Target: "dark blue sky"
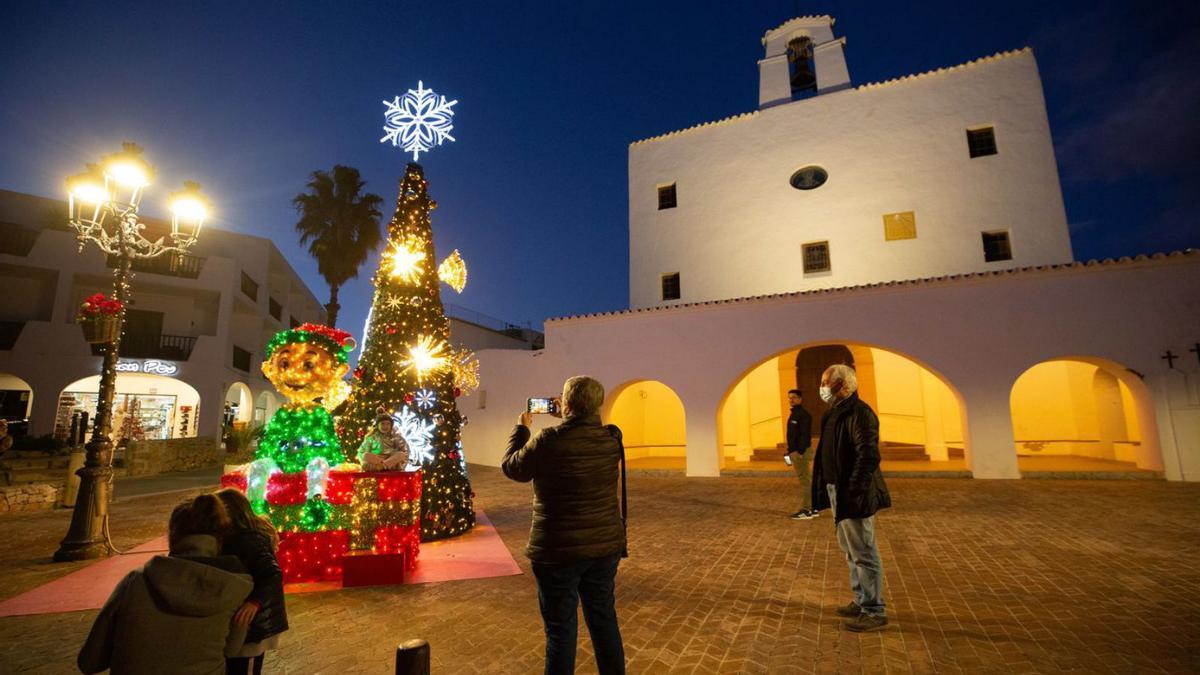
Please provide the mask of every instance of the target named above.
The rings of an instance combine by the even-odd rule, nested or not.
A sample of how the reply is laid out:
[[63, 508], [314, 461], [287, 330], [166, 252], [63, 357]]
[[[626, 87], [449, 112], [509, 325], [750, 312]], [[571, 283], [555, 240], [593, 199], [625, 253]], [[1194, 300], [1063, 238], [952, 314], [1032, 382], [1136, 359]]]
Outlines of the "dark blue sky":
[[[942, 67], [1027, 44], [1035, 48], [1044, 81], [1076, 256], [1082, 259], [1200, 246], [1200, 22], [1195, 2], [1153, 3], [1023, 1], [1002, 3], [800, 3], [784, 0], [752, 2], [442, 2], [337, 3], [197, 2], [5, 2], [0, 10], [0, 188], [61, 197], [64, 178], [128, 138], [143, 145], [160, 176], [148, 202], [152, 214], [184, 178], [200, 180], [217, 205], [216, 226], [273, 238], [324, 303], [328, 294], [312, 260], [295, 244], [293, 198], [312, 171], [340, 163], [358, 167], [390, 215], [407, 155], [380, 142], [383, 101], [416, 85], [418, 79], [458, 103], [453, 143], [421, 158], [438, 208], [433, 223], [439, 257], [460, 248], [471, 273], [463, 296], [445, 289], [445, 300], [516, 323], [627, 306], [627, 145], [635, 140], [756, 108], [761, 34], [797, 14], [834, 14], [837, 34], [846, 36], [851, 78], [859, 84]], [[342, 293], [344, 327], [359, 333], [370, 299], [374, 258]]]

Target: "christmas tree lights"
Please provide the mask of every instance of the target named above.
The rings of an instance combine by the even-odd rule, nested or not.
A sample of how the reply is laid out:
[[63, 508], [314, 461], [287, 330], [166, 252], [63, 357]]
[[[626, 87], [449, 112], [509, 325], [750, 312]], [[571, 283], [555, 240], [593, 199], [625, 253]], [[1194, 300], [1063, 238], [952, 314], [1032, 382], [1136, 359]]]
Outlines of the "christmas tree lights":
[[460, 444], [460, 429], [463, 419], [456, 406], [456, 396], [463, 392], [456, 379], [455, 359], [471, 361], [449, 345], [449, 324], [440, 299], [441, 268], [454, 272], [449, 280], [465, 282], [465, 264], [461, 265], [461, 274], [453, 270], [461, 264], [461, 255], [450, 256], [459, 262], [436, 266], [430, 216], [436, 205], [427, 192], [428, 185], [420, 166], [410, 162], [401, 181], [396, 210], [389, 223], [387, 252], [374, 279], [374, 295], [362, 354], [354, 374], [353, 390], [343, 407], [337, 426], [344, 448], [357, 448], [373, 425], [379, 408], [392, 412], [409, 446], [412, 459], [420, 464], [424, 479], [421, 497], [421, 540], [432, 540], [460, 534], [474, 526], [473, 496]]

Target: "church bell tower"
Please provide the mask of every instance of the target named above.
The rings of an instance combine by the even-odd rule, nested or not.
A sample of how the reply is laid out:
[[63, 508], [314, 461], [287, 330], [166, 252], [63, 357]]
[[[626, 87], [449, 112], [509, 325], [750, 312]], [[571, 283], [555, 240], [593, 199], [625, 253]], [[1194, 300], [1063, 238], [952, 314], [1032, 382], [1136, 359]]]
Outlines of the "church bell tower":
[[766, 57], [758, 62], [760, 74], [760, 109], [789, 102], [805, 95], [831, 93], [851, 86], [844, 53], [845, 38], [835, 38], [833, 34], [834, 17], [826, 15], [795, 18], [766, 33], [762, 39]]

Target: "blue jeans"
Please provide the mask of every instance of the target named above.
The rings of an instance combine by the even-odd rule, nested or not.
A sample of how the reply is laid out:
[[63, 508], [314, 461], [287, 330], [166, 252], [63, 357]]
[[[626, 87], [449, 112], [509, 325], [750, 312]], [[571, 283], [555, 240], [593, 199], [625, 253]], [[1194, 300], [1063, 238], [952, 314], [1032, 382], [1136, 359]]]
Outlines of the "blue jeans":
[[569, 674], [574, 672], [578, 626], [577, 608], [582, 599], [583, 614], [593, 645], [600, 675], [621, 674], [625, 672], [623, 647], [615, 609], [615, 581], [620, 555], [602, 557], [560, 564], [532, 562], [532, 568], [538, 586], [539, 602], [546, 635], [545, 675]]
[[[883, 586], [883, 569], [875, 538], [874, 527], [875, 516], [861, 519], [846, 518], [836, 524], [838, 545], [846, 556], [849, 572], [850, 584], [855, 597], [854, 601], [861, 607], [864, 613], [881, 616], [885, 616], [885, 604], [882, 596]], [[827, 485], [831, 509], [836, 519], [836, 485]]]

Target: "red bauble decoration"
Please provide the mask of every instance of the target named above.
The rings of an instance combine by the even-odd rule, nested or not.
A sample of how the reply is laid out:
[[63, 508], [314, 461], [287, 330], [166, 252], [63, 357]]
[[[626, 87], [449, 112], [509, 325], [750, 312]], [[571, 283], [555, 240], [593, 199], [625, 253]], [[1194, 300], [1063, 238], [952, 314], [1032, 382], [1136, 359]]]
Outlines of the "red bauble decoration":
[[396, 326], [389, 325], [386, 329], [387, 334], [392, 335], [396, 334], [397, 330]]
[[364, 368], [360, 366], [355, 368], [353, 372], [353, 376], [357, 379], [361, 379], [364, 373]]
[[404, 395], [404, 400], [406, 404], [411, 404], [414, 400], [414, 396], [412, 393], [408, 393]]
[[455, 387], [453, 391], [453, 395], [456, 397], [460, 397], [462, 395], [462, 391], [459, 387]]

